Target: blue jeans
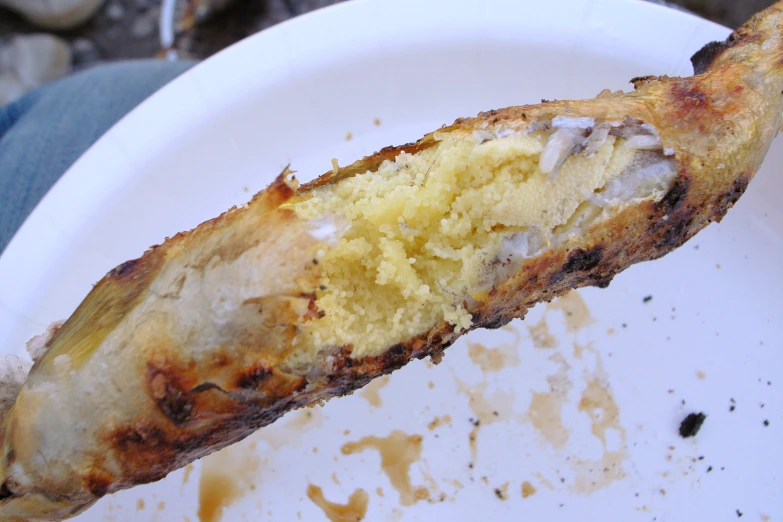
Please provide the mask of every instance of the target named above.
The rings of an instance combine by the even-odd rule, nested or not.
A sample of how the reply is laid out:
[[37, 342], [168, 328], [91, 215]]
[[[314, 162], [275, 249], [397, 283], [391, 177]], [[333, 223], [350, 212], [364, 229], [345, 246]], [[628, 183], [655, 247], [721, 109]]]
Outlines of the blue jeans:
[[61, 175], [102, 135], [116, 122], [150, 95], [192, 66], [194, 62], [170, 62], [146, 60], [113, 63], [92, 68], [44, 86], [15, 102], [0, 108], [0, 254], [29, 214]]

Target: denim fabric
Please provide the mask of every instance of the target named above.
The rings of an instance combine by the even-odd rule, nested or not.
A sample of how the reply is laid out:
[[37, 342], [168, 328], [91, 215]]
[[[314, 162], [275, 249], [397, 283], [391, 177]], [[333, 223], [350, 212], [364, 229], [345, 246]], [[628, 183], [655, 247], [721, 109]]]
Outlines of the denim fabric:
[[171, 62], [152, 60], [141, 60], [107, 64], [88, 69], [42, 87], [0, 109], [0, 254], [22, 223], [57, 180], [88, 148], [116, 122], [150, 95], [195, 64], [189, 61]]

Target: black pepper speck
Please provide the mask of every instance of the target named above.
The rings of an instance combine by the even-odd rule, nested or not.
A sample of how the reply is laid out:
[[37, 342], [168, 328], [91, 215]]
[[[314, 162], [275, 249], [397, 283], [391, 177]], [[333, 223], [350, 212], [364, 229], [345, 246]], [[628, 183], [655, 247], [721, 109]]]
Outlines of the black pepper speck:
[[695, 436], [701, 428], [706, 418], [705, 414], [701, 412], [697, 413], [690, 413], [681, 423], [679, 429], [680, 437], [687, 438]]

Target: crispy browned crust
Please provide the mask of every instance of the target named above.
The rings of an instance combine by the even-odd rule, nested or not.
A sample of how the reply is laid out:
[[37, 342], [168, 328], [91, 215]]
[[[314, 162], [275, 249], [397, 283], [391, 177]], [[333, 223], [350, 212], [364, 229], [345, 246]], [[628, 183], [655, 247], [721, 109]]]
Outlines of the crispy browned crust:
[[[602, 95], [596, 100], [551, 102], [492, 111], [456, 122], [411, 144], [385, 149], [297, 189], [282, 176], [244, 209], [234, 209], [114, 269], [95, 288], [50, 342], [50, 350], [36, 365], [0, 432], [1, 458], [0, 517], [60, 518], [79, 513], [107, 493], [163, 478], [174, 469], [243, 438], [295, 408], [352, 392], [376, 377], [401, 367], [412, 359], [430, 356], [436, 359], [459, 337], [445, 322], [375, 357], [353, 358], [351, 346], [321, 350], [313, 360], [291, 362], [298, 326], [320, 315], [315, 293], [320, 267], [312, 258], [317, 243], [306, 234], [307, 225], [279, 205], [316, 188], [372, 169], [403, 151], [414, 153], [436, 145], [438, 133], [458, 134], [500, 125], [520, 127], [562, 116], [595, 118], [598, 122], [636, 119], [655, 126], [666, 148], [673, 149], [679, 170], [672, 187], [660, 201], [629, 206], [612, 219], [594, 225], [587, 234], [526, 261], [515, 276], [490, 291], [485, 302], [473, 309], [473, 328], [496, 328], [524, 315], [529, 307], [585, 285], [605, 287], [616, 274], [633, 264], [658, 258], [678, 247], [712, 221], [719, 221], [746, 190], [781, 125], [783, 40], [778, 28], [783, 7], [780, 3], [757, 16], [722, 44], [711, 44], [693, 58], [698, 75], [690, 78], [635, 78], [635, 93]], [[169, 304], [189, 291], [195, 274], [210, 274], [217, 265], [237, 262], [260, 245], [266, 245], [268, 258], [279, 257], [268, 278], [281, 280], [278, 291], [245, 298], [231, 337], [220, 337], [205, 350], [196, 350], [191, 344], [214, 334], [215, 326], [207, 322], [186, 328], [174, 322], [178, 309]], [[38, 392], [52, 382], [68, 391], [71, 402]], [[226, 286], [244, 289], [243, 273], [228, 273]], [[77, 426], [70, 428], [55, 412], [66, 407]], [[77, 379], [64, 377], [60, 356], [68, 356], [67, 365]], [[57, 444], [45, 436], [49, 430], [60, 430]], [[190, 271], [187, 279], [171, 270]], [[200, 292], [215, 289], [195, 286]]]

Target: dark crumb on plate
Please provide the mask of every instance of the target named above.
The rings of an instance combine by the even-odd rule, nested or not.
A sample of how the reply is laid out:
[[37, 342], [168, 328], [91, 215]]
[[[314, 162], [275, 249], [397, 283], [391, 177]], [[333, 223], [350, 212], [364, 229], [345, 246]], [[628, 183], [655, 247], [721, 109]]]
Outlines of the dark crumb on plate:
[[742, 517], [743, 515], [743, 513], [738, 509], [737, 508], [736, 513], [738, 518]]
[[699, 455], [698, 460], [703, 460], [704, 458], [704, 456], [700, 456]]
[[622, 328], [627, 328], [628, 324], [627, 326], [627, 323], [622, 323]]
[[732, 404], [729, 409], [730, 413], [731, 412], [735, 411], [735, 405]]
[[650, 302], [653, 298], [653, 296], [652, 295], [648, 295], [643, 298], [643, 302], [646, 303]]
[[495, 416], [499, 416], [499, 412], [497, 411], [493, 411], [493, 415]]
[[764, 420], [763, 423], [764, 426], [766, 427], [770, 425], [770, 424], [769, 420]]
[[670, 394], [674, 393], [675, 390], [673, 389], [668, 389], [668, 393]]
[[501, 500], [505, 500], [503, 493], [500, 488], [495, 488], [494, 491], [496, 497]]
[[474, 468], [474, 464], [471, 462], [470, 461], [468, 465], [469, 469], [473, 469]]
[[701, 412], [697, 413], [690, 413], [681, 423], [679, 429], [680, 437], [687, 438], [695, 436], [701, 428], [706, 418], [705, 414]]
[[712, 471], [713, 467], [712, 466], [708, 466], [707, 470], [706, 470], [708, 473]]

